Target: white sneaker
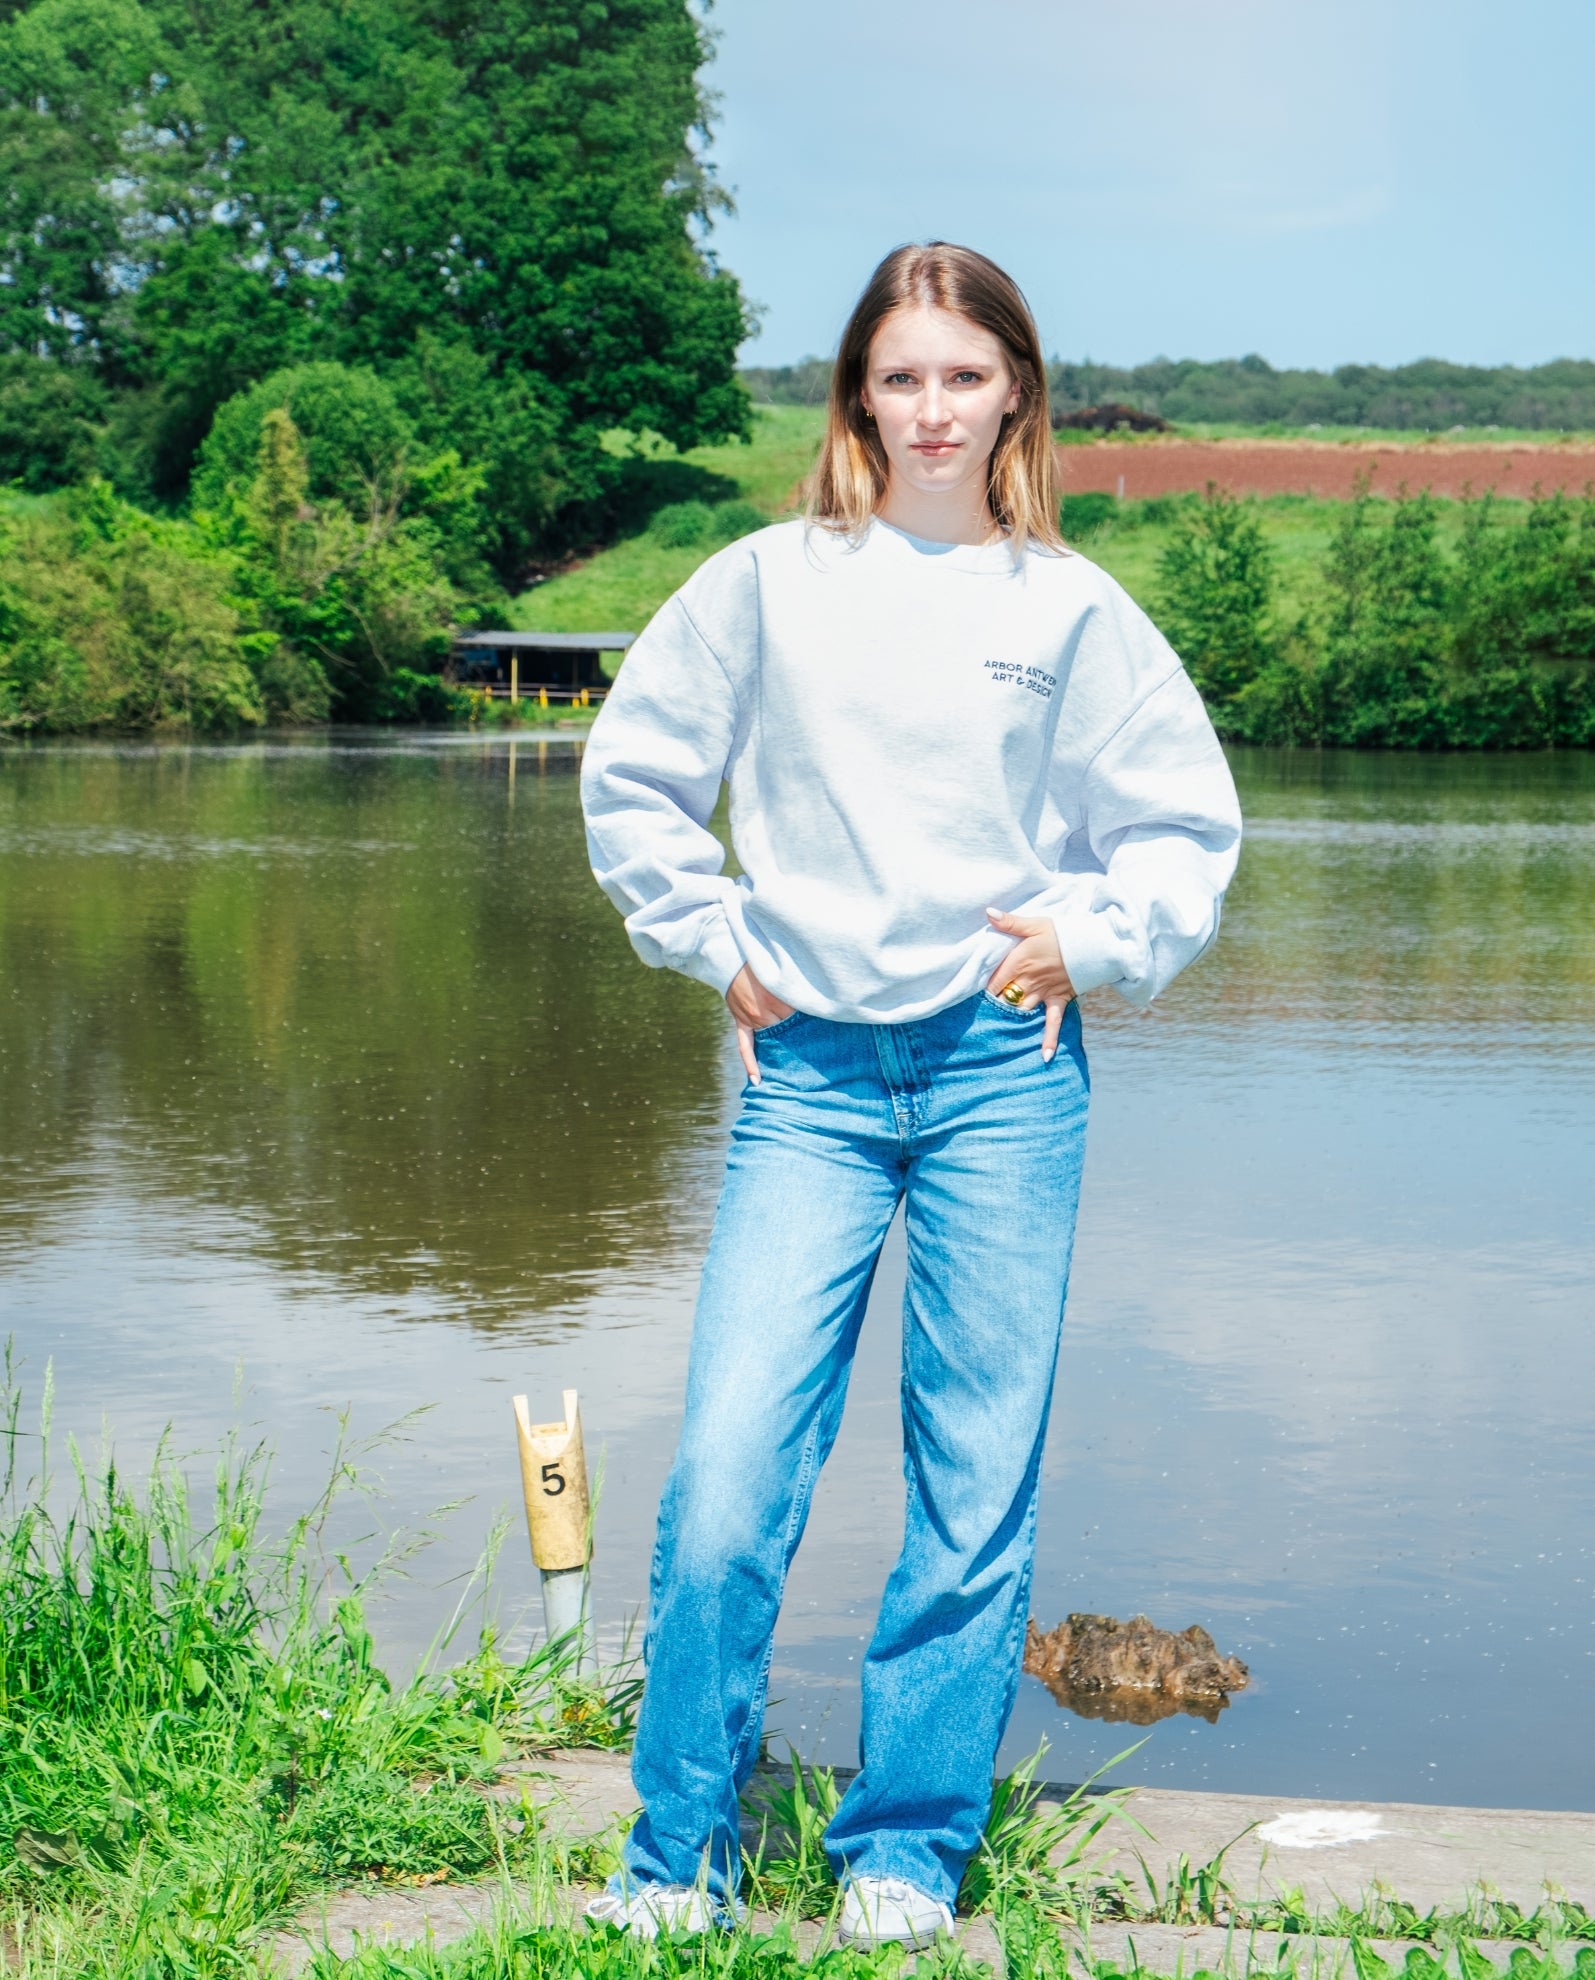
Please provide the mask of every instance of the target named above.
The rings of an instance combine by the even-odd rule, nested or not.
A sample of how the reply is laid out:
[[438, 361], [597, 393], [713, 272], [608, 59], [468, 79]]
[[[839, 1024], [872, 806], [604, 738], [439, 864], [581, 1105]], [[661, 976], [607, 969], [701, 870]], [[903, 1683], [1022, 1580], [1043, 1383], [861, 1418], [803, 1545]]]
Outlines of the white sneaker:
[[628, 1892], [606, 1891], [589, 1901], [585, 1915], [589, 1922], [612, 1924], [640, 1938], [653, 1940], [662, 1932], [700, 1934], [722, 1922], [711, 1900], [696, 1886], [657, 1883], [636, 1886]]
[[889, 1877], [860, 1876], [849, 1878], [845, 1891], [839, 1931], [842, 1944], [870, 1947], [896, 1942], [917, 1950], [931, 1945], [939, 1934], [953, 1931], [951, 1907], [903, 1880]]

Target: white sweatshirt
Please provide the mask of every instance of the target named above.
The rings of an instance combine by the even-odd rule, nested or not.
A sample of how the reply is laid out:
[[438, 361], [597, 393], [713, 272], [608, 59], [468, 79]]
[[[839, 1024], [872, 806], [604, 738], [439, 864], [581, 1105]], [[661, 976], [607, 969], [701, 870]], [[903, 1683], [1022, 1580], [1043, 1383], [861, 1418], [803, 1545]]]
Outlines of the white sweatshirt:
[[[1146, 1004], [1213, 939], [1240, 838], [1235, 786], [1200, 699], [1168, 644], [1117, 584], [1081, 555], [927, 543], [876, 520], [857, 544], [799, 521], [772, 526], [718, 552], [663, 606], [630, 650], [588, 741], [581, 780], [592, 867], [645, 963], [675, 967], [723, 992], [745, 962], [769, 992], [807, 1014], [863, 1022], [907, 1021], [973, 995], [1012, 944], [986, 921], [987, 906], [1051, 917], [1076, 991], [1112, 983], [1131, 1003]], [[725, 779], [739, 878], [725, 876], [722, 846], [707, 826]]]

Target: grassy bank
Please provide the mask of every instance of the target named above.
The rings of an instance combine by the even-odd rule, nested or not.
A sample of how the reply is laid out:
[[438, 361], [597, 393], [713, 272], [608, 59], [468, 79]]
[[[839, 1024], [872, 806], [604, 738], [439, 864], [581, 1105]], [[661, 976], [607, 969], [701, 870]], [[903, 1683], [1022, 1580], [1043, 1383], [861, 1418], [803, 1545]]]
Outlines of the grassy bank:
[[[528, 631], [640, 630], [659, 607], [719, 545], [709, 541], [684, 545], [661, 542], [657, 532], [646, 530], [621, 540], [517, 597], [511, 608], [510, 625]], [[695, 449], [679, 458], [734, 486], [737, 495], [771, 521], [796, 512], [799, 484], [810, 467], [823, 427], [823, 412], [817, 408], [783, 406], [756, 408], [752, 441]]]
[[[322, 1498], [280, 1530], [267, 1517], [263, 1451], [224, 1449], [203, 1503], [169, 1453], [136, 1490], [111, 1464], [91, 1475], [69, 1449], [58, 1486], [47, 1480], [49, 1398], [36, 1436], [11, 1386], [0, 1400], [0, 1430], [9, 1460], [0, 1515], [0, 1859], [0, 1955], [27, 1980], [159, 1980], [266, 1972], [268, 1936], [319, 1897], [348, 1886], [468, 1884], [502, 1889], [503, 1917], [452, 1948], [319, 1957], [317, 1974], [479, 1976], [779, 1975], [796, 1970], [799, 1921], [834, 1918], [839, 1895], [819, 1842], [840, 1790], [828, 1772], [797, 1767], [757, 1778], [748, 1806], [761, 1839], [746, 1857], [747, 1894], [767, 1928], [701, 1943], [647, 1947], [570, 1925], [573, 1892], [598, 1884], [616, 1864], [621, 1828], [577, 1839], [553, 1826], [523, 1761], [558, 1747], [628, 1744], [639, 1685], [633, 1673], [586, 1685], [548, 1648], [508, 1658], [490, 1627], [460, 1654], [475, 1609], [467, 1592], [417, 1675], [400, 1684], [382, 1672], [365, 1606], [396, 1551], [356, 1572], [339, 1537], [372, 1447], [341, 1443]], [[1238, 1928], [1399, 1935], [1430, 1951], [1415, 1980], [1439, 1980], [1447, 1954], [1483, 1932], [1554, 1952], [1522, 1980], [1569, 1973], [1595, 1980], [1595, 1923], [1578, 1906], [1549, 1903], [1531, 1918], [1498, 1903], [1455, 1918], [1420, 1916], [1394, 1898], [1322, 1921], [1288, 1902], [1248, 1907], [1224, 1879], [1223, 1857], [1158, 1878], [1105, 1877], [1097, 1861], [1125, 1820], [1122, 1792], [1039, 1801], [1030, 1764], [998, 1786], [983, 1846], [966, 1875], [960, 1910], [991, 1915], [1012, 1974], [1064, 1977], [1067, 1934], [1097, 1920], [1228, 1924]], [[810, 1969], [833, 1978], [901, 1971], [902, 1956], [828, 1951]], [[971, 1970], [950, 1952], [920, 1970]]]

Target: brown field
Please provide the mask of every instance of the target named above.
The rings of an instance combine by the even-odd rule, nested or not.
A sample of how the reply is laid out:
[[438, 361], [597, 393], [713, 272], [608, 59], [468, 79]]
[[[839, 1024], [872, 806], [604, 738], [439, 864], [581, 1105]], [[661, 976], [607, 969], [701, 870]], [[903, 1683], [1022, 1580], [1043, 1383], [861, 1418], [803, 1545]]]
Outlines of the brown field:
[[1576, 494], [1595, 482], [1595, 447], [1588, 444], [1345, 444], [1241, 439], [1208, 441], [1154, 439], [1131, 442], [1109, 440], [1057, 449], [1065, 493], [1104, 491], [1133, 499], [1199, 490], [1211, 481], [1237, 494], [1303, 494], [1331, 500], [1351, 497], [1359, 475], [1368, 474], [1374, 493], [1395, 495], [1400, 487], [1451, 497], [1493, 489], [1502, 496], [1521, 497], [1563, 489]]

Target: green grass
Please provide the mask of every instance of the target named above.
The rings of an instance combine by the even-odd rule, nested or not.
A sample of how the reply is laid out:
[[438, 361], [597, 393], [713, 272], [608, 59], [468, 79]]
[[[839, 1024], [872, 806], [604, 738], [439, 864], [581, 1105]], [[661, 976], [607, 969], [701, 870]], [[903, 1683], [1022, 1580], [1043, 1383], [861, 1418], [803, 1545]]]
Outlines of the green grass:
[[481, 1789], [505, 1755], [550, 1744], [625, 1744], [637, 1687], [630, 1679], [603, 1691], [575, 1681], [557, 1650], [506, 1661], [488, 1629], [471, 1655], [441, 1670], [468, 1611], [457, 1607], [417, 1677], [397, 1686], [378, 1667], [364, 1609], [374, 1584], [405, 1552], [390, 1547], [368, 1573], [356, 1573], [330, 1539], [372, 1448], [341, 1441], [320, 1500], [274, 1538], [265, 1521], [266, 1452], [224, 1448], [206, 1506], [197, 1507], [183, 1469], [164, 1448], [140, 1494], [109, 1464], [92, 1477], [71, 1450], [65, 1490], [48, 1481], [49, 1389], [37, 1438], [27, 1435], [8, 1360], [0, 1421], [0, 1836], [0, 1906], [23, 1971], [107, 1976], [224, 1973], [247, 1963], [254, 1934], [323, 1888], [365, 1877], [431, 1880], [509, 1870], [527, 1842]]
[[[662, 602], [686, 581], [717, 545], [666, 547], [645, 532], [609, 546], [577, 566], [520, 595], [511, 606], [510, 623], [513, 629], [532, 631], [640, 631]], [[755, 407], [753, 441], [694, 449], [681, 458], [734, 482], [740, 496], [773, 520], [795, 512], [798, 487], [811, 465], [823, 429], [824, 413], [819, 407]]]
[[[820, 1838], [839, 1796], [833, 1775], [793, 1763], [787, 1783], [762, 1774], [751, 1806], [764, 1831], [746, 1863], [748, 1896], [774, 1918], [774, 1929], [652, 1945], [571, 1927], [574, 1887], [599, 1882], [616, 1863], [620, 1829], [571, 1843], [548, 1823], [524, 1774], [514, 1803], [485, 1792], [508, 1760], [560, 1746], [628, 1745], [639, 1681], [625, 1672], [601, 1685], [579, 1683], [556, 1651], [507, 1660], [486, 1628], [470, 1654], [447, 1663], [477, 1600], [464, 1593], [416, 1677], [397, 1684], [382, 1672], [364, 1614], [373, 1586], [407, 1551], [394, 1543], [363, 1573], [337, 1543], [373, 1445], [340, 1441], [325, 1492], [280, 1534], [266, 1520], [264, 1450], [226, 1446], [202, 1504], [167, 1448], [136, 1492], [110, 1462], [91, 1475], [71, 1451], [61, 1487], [48, 1481], [49, 1383], [37, 1434], [26, 1426], [7, 1360], [0, 1401], [0, 1838], [0, 1962], [26, 1980], [198, 1980], [265, 1973], [269, 1935], [319, 1895], [349, 1884], [469, 1882], [503, 1890], [500, 1916], [458, 1944], [316, 1956], [314, 1974], [351, 1980], [650, 1980], [689, 1975], [785, 1980], [802, 1969], [832, 1980], [905, 1974], [904, 1955], [825, 1949], [805, 1967], [795, 1941], [800, 1920], [835, 1921], [840, 1898]], [[1225, 1879], [1223, 1853], [1194, 1869], [1182, 1860], [1163, 1882], [1106, 1875], [1099, 1860], [1108, 1824], [1136, 1825], [1120, 1791], [1043, 1800], [1034, 1781], [1040, 1754], [996, 1787], [981, 1849], [967, 1870], [959, 1909], [992, 1916], [1011, 1975], [1066, 1980], [1071, 1928], [1161, 1920], [1413, 1942], [1428, 1962], [1406, 1980], [1438, 1980], [1452, 1956], [1459, 1980], [1484, 1980], [1470, 1942], [1487, 1935], [1521, 1942], [1513, 1980], [1564, 1980], [1595, 1980], [1595, 1922], [1580, 1906], [1550, 1899], [1532, 1914], [1484, 1896], [1462, 1914], [1420, 1913], [1388, 1894], [1317, 1916], [1296, 1896], [1245, 1905]], [[984, 1970], [951, 1947], [919, 1961], [918, 1973], [951, 1979]], [[1364, 1947], [1359, 1980], [1394, 1980]]]

